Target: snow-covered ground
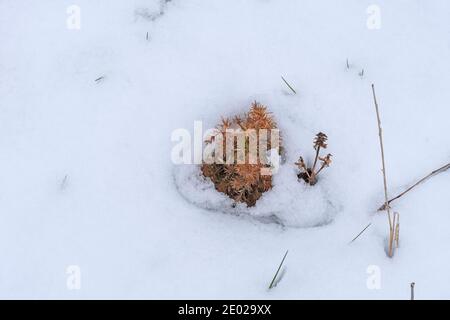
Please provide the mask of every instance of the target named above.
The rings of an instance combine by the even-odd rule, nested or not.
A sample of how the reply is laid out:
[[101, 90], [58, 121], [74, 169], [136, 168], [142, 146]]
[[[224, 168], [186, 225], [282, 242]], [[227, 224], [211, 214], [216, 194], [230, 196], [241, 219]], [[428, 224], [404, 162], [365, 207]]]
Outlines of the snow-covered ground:
[[[394, 209], [401, 214], [400, 248], [391, 260], [384, 251], [389, 226], [385, 214], [375, 212], [384, 199], [376, 120], [370, 84], [376, 85], [384, 133], [389, 194], [393, 196], [421, 177], [450, 160], [449, 110], [450, 92], [450, 2], [446, 0], [342, 0], [173, 0], [167, 3], [156, 0], [28, 0], [0, 0], [0, 298], [176, 298], [347, 299], [409, 299], [411, 281], [416, 283], [416, 299], [450, 298], [450, 172], [441, 173], [394, 203]], [[279, 124], [287, 151], [284, 169], [295, 174], [294, 163], [300, 154], [309, 160], [313, 157], [312, 138], [320, 130], [327, 134], [334, 163], [324, 171], [318, 187], [326, 189], [326, 199], [301, 205], [304, 188], [275, 183], [275, 188], [281, 188], [288, 213], [296, 219], [312, 213], [328, 199], [335, 210], [331, 223], [311, 228], [269, 223], [243, 215], [238, 216], [195, 206], [177, 187], [177, 167], [171, 162], [171, 132], [182, 127], [192, 132], [195, 120], [203, 121], [205, 127], [214, 126], [221, 117], [245, 112], [254, 99], [268, 106]], [[266, 290], [286, 250], [285, 275], [274, 290]], [[294, 96], [282, 81], [281, 75], [298, 91]], [[355, 242], [348, 244], [370, 221], [371, 225]], [[80, 29], [76, 29], [77, 10], [80, 9]]]

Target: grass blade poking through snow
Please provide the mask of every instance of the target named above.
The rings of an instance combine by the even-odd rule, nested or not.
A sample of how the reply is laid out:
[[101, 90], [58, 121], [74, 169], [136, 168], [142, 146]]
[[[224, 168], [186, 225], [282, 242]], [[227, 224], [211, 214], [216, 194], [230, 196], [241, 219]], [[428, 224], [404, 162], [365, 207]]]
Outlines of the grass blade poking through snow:
[[357, 235], [351, 240], [349, 244], [354, 242], [366, 229], [370, 227], [372, 223], [369, 223], [363, 230], [358, 233], [358, 235]]
[[283, 76], [281, 76], [281, 77], [284, 82], [295, 95], [296, 93], [296, 92], [290, 84], [285, 80]]
[[276, 282], [277, 277], [280, 271], [283, 264], [288, 253], [288, 250], [287, 250], [283, 257], [283, 258], [273, 278], [269, 286], [269, 289], [271, 289], [276, 286], [278, 282]]

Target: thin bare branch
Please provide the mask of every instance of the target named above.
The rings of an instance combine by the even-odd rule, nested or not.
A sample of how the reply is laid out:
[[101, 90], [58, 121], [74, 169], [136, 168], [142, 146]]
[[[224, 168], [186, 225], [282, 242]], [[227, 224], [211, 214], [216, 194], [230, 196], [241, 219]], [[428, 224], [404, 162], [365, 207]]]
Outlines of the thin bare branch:
[[[389, 200], [388, 199], [387, 205], [389, 206], [391, 202], [401, 197], [408, 192], [420, 184], [424, 182], [430, 178], [449, 169], [450, 167], [450, 163], [447, 163], [447, 164], [433, 171], [429, 174], [422, 178], [404, 191], [402, 192], [398, 195]], [[385, 210], [386, 206], [385, 202], [378, 210], [380, 211]]]

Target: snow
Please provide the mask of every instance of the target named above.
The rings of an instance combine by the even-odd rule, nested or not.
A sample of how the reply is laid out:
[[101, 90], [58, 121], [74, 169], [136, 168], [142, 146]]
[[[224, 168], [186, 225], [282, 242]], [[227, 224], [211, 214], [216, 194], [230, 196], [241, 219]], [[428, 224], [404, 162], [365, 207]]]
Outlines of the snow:
[[[342, 4], [335, 1], [235, 0], [115, 1], [111, 0], [43, 1], [0, 1], [0, 255], [0, 298], [140, 298], [383, 299], [409, 299], [410, 282], [416, 282], [416, 299], [450, 298], [450, 259], [449, 172], [441, 173], [394, 203], [394, 210], [401, 214], [400, 248], [391, 260], [384, 251], [389, 226], [385, 214], [375, 212], [384, 200], [376, 120], [370, 85], [375, 83], [383, 125], [389, 193], [391, 197], [434, 169], [450, 161], [449, 108], [450, 2], [443, 0], [381, 1], [349, 0]], [[202, 120], [205, 128], [213, 127], [221, 117], [245, 112], [254, 99], [268, 106], [278, 122], [286, 149], [286, 162], [274, 178], [275, 188], [263, 196], [254, 209], [241, 208], [239, 215], [222, 212], [230, 200], [204, 185], [194, 188], [193, 175], [176, 175], [178, 171], [195, 173], [196, 167], [182, 168], [171, 162], [171, 132], [182, 127], [192, 132], [195, 120]], [[296, 181], [294, 163], [300, 154], [310, 162], [313, 156], [312, 139], [319, 130], [328, 134], [333, 161], [313, 190]], [[67, 29], [67, 8], [75, 3], [81, 10], [81, 30]], [[68, 290], [66, 269], [71, 265], [80, 266], [81, 289]], [[286, 249], [286, 273], [275, 289], [266, 290]], [[381, 20], [380, 29], [368, 29], [369, 5], [379, 6]], [[368, 288], [369, 270], [380, 270], [380, 289]], [[294, 96], [282, 81], [281, 75], [298, 91]], [[354, 243], [348, 244], [368, 223], [373, 223]], [[263, 218], [272, 214], [275, 207], [278, 224]]]
[[210, 180], [203, 177], [198, 166], [186, 165], [176, 167], [174, 171], [175, 184], [181, 195], [190, 203], [203, 209], [248, 217], [250, 216], [262, 221], [276, 223], [290, 227], [308, 227], [321, 226], [331, 222], [337, 210], [336, 206], [331, 200], [338, 201], [332, 198], [333, 193], [325, 190], [323, 185], [312, 188], [303, 183], [299, 183], [296, 173], [292, 165], [282, 165], [277, 173], [273, 175], [273, 182], [274, 186], [271, 191], [263, 194], [254, 207], [248, 207], [244, 204], [236, 203], [223, 193], [218, 193]]

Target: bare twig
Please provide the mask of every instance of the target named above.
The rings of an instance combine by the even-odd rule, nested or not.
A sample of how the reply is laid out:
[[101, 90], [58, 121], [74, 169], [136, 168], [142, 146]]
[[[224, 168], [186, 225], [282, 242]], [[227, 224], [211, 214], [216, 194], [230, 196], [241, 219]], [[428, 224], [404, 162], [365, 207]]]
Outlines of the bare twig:
[[277, 270], [269, 286], [269, 289], [272, 289], [273, 288], [277, 277], [283, 264], [286, 257], [288, 253], [288, 250], [287, 250]]
[[295, 95], [297, 93], [289, 83], [285, 80], [283, 76], [281, 76], [281, 77], [284, 82]]
[[354, 242], [363, 232], [364, 234], [364, 231], [370, 227], [372, 223], [369, 223], [363, 230], [359, 232], [357, 236], [354, 237], [349, 243], [349, 244]]
[[[450, 167], [450, 163], [447, 163], [447, 164], [433, 171], [429, 174], [424, 177], [411, 186], [407, 188], [407, 189], [391, 199], [387, 202], [388, 207], [389, 206], [391, 202], [401, 197], [408, 192], [418, 185], [432, 177], [449, 169]], [[386, 204], [385, 202], [378, 210], [380, 211], [385, 210]]]
[[382, 160], [382, 170], [383, 176], [384, 192], [386, 208], [388, 218], [389, 222], [389, 234], [388, 253], [388, 257], [392, 257], [393, 253], [393, 249], [394, 233], [392, 221], [391, 219], [390, 208], [388, 205], [388, 196], [387, 185], [386, 170], [385, 163], [384, 150], [382, 134], [381, 120], [380, 119], [378, 104], [376, 97], [374, 84], [372, 84], [372, 88], [374, 103], [376, 111], [379, 136], [380, 147]]

